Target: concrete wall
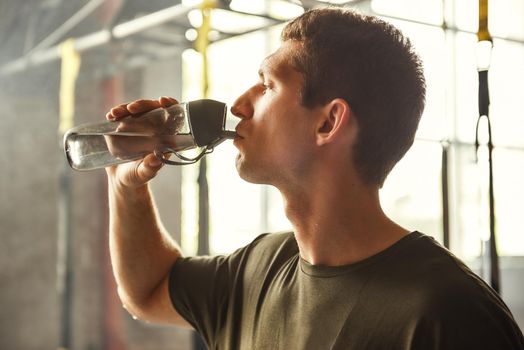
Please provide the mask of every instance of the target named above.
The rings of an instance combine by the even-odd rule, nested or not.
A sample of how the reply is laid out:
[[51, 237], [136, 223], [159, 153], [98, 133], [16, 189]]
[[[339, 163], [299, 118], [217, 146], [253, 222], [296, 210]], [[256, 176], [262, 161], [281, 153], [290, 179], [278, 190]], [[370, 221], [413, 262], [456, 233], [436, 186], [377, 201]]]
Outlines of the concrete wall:
[[1, 197], [0, 204], [0, 285], [0, 349], [34, 349], [55, 347], [58, 336], [56, 288], [56, 238], [58, 187], [57, 169], [59, 162], [57, 127], [58, 123], [56, 94], [50, 93], [58, 89], [57, 66], [35, 72], [30, 76], [19, 76], [1, 80], [0, 99], [0, 188]]
[[[57, 235], [59, 223], [59, 177], [65, 161], [58, 135], [58, 108], [59, 64], [50, 64], [1, 80], [0, 85], [0, 167], [1, 171], [0, 232], [0, 349], [56, 349], [60, 343], [61, 326], [60, 319], [61, 302], [57, 292]], [[160, 327], [133, 320], [119, 303], [109, 265], [107, 241], [107, 203], [105, 171], [80, 173], [67, 169], [66, 173], [71, 178], [72, 258], [72, 292], [71, 349], [191, 349], [191, 332], [170, 327]], [[119, 75], [113, 99], [132, 100], [137, 98], [163, 95], [180, 96], [181, 65], [179, 59], [168, 59], [154, 67], [133, 70]], [[111, 100], [107, 95], [110, 84], [106, 78], [95, 78], [90, 72], [91, 66], [88, 58], [84, 60], [77, 87], [76, 124], [102, 120]], [[172, 232], [180, 232], [180, 168], [166, 168], [152, 186], [166, 227]]]

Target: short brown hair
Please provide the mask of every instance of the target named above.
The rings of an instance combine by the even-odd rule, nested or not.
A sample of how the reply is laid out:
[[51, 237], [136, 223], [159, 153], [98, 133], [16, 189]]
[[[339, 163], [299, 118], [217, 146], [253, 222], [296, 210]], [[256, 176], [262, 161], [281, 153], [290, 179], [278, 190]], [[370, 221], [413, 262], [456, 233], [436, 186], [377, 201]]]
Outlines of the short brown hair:
[[357, 120], [359, 131], [358, 138], [354, 150], [354, 163], [363, 182], [381, 187], [390, 171], [412, 145], [425, 102], [425, 82], [421, 60], [414, 50], [409, 40], [394, 26], [372, 16], [367, 16], [348, 9], [332, 8], [322, 8], [308, 11], [288, 24], [282, 32], [282, 41], [291, 40], [301, 42], [301, 49], [293, 58], [295, 68], [301, 72], [303, 77], [302, 96], [302, 104], [309, 108], [326, 103], [335, 98], [342, 98], [347, 101]]

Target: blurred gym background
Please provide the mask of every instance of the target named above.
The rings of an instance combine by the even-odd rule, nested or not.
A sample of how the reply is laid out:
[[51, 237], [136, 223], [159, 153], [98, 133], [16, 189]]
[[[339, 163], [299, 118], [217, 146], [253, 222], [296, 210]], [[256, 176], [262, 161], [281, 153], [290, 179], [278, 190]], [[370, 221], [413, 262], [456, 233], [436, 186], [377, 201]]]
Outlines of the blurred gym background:
[[[410, 37], [424, 60], [428, 85], [427, 106], [413, 147], [393, 172], [380, 193], [387, 213], [406, 227], [432, 235], [500, 291], [520, 325], [524, 329], [524, 94], [524, 1], [502, 0], [489, 2], [489, 29], [493, 44], [491, 56], [479, 49], [479, 0], [358, 0], [350, 1], [280, 0], [184, 1], [170, 0], [0, 0], [0, 196], [0, 349], [198, 349], [203, 347], [194, 332], [133, 320], [118, 301], [108, 255], [106, 182], [104, 170], [82, 173], [69, 170], [60, 144], [64, 130], [74, 125], [102, 120], [110, 107], [136, 99], [171, 96], [185, 102], [205, 96], [231, 104], [239, 93], [256, 81], [259, 62], [279, 46], [279, 34], [285, 22], [313, 7], [331, 5], [355, 8], [392, 22]], [[200, 163], [184, 167], [166, 166], [152, 185], [164, 223], [188, 255], [229, 253], [263, 232], [288, 229], [279, 194], [272, 188], [247, 184], [238, 178], [234, 165], [235, 148], [227, 141]], [[490, 174], [487, 118], [479, 116], [479, 78], [479, 67], [488, 73], [493, 154]], [[490, 67], [481, 63], [490, 57]], [[494, 193], [490, 197], [490, 176]]]

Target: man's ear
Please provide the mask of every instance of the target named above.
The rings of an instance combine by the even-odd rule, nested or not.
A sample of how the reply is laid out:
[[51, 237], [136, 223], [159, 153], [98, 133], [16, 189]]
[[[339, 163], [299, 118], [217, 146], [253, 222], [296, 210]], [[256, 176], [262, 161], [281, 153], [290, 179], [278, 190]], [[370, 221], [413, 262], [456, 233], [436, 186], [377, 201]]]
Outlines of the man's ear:
[[322, 115], [317, 124], [316, 135], [316, 142], [319, 146], [327, 144], [332, 142], [339, 137], [345, 137], [350, 135], [347, 129], [350, 125], [352, 114], [351, 110], [347, 102], [341, 98], [336, 98], [325, 105], [322, 110]]

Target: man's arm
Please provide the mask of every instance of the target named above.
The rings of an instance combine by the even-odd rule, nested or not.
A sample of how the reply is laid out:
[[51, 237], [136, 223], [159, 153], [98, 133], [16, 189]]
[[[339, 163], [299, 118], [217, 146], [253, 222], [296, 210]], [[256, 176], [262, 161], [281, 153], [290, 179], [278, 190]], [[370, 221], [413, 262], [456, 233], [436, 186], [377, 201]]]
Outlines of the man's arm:
[[[188, 323], [178, 314], [172, 305], [167, 287], [169, 272], [177, 258], [182, 255], [181, 250], [165, 230], [158, 217], [154, 202], [147, 183], [160, 169], [162, 165], [152, 153], [141, 160], [107, 168], [110, 218], [110, 251], [112, 264], [120, 298], [127, 310], [137, 318], [152, 322], [172, 323], [190, 327]], [[137, 101], [128, 105], [122, 105], [112, 109], [106, 116], [110, 119], [117, 119], [129, 115], [176, 103], [175, 100], [162, 98], [158, 101]]]

